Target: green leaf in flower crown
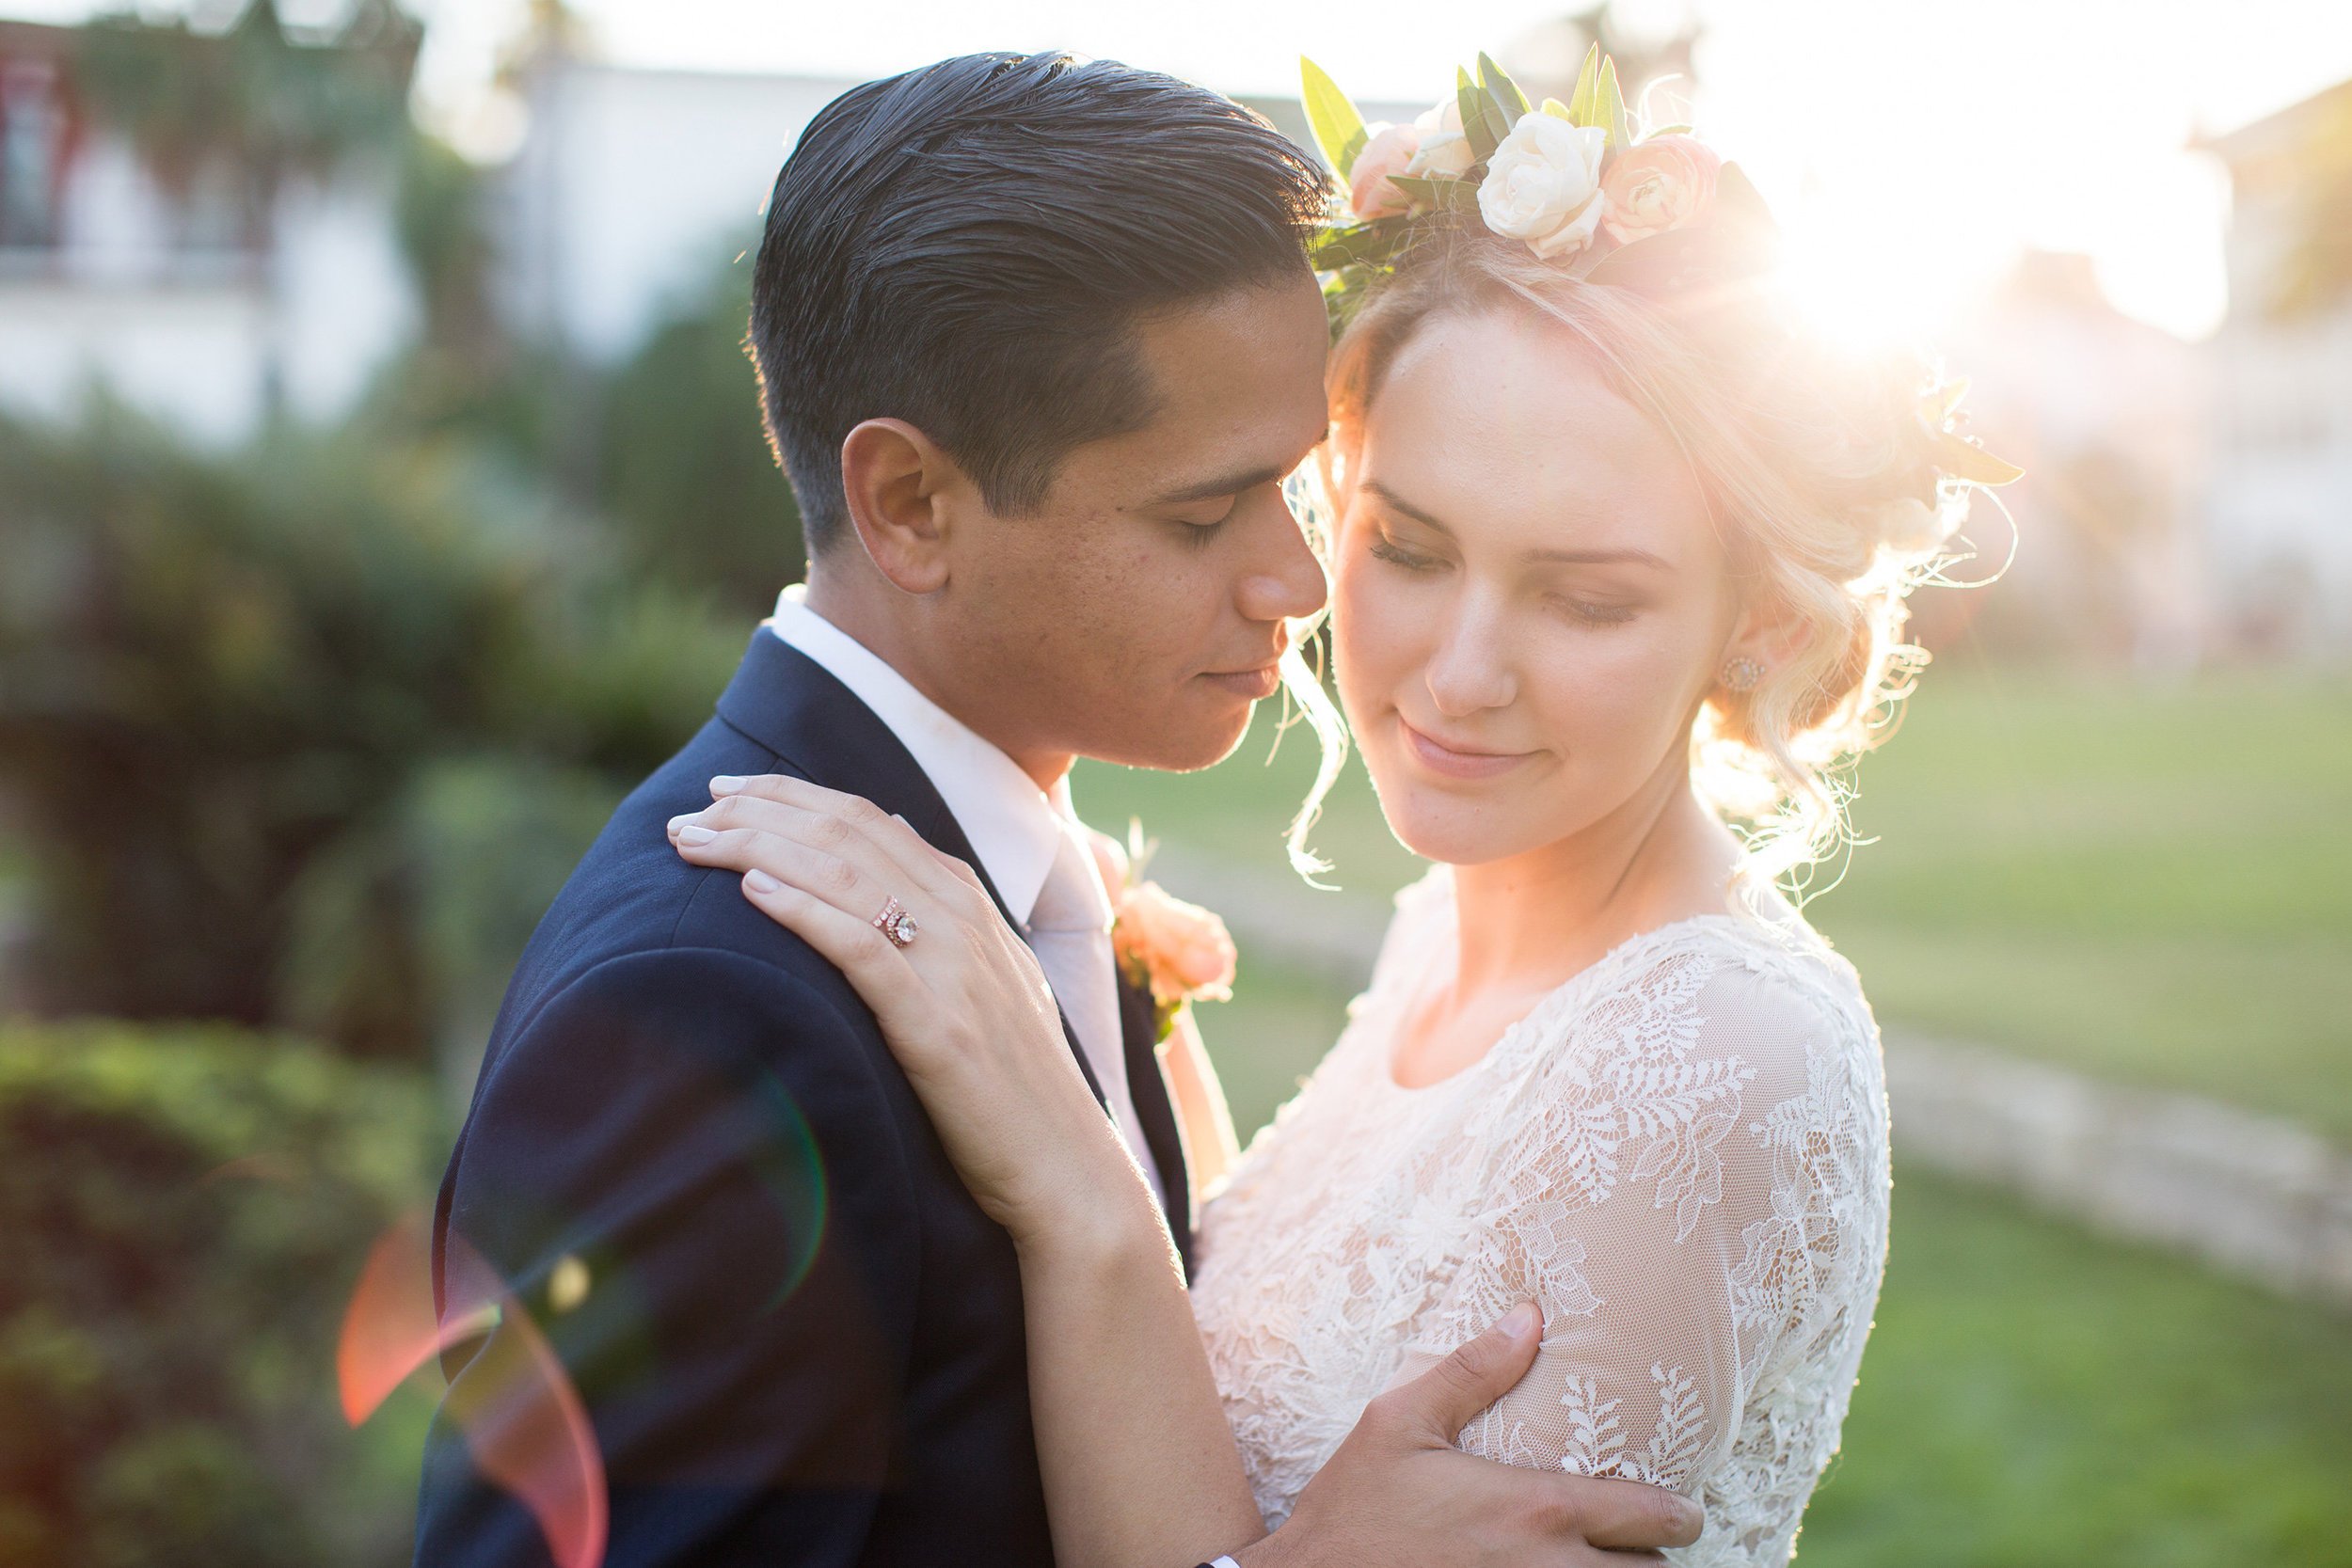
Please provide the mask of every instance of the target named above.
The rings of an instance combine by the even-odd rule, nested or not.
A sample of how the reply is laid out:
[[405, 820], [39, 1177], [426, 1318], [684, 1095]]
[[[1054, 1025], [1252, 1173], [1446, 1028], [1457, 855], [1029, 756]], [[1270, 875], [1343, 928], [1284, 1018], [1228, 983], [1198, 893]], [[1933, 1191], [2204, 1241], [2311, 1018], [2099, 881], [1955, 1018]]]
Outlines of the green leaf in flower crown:
[[1457, 68], [1456, 105], [1475, 162], [1484, 163], [1492, 156], [1502, 138], [1495, 131], [1487, 111], [1487, 101], [1484, 92], [1463, 69]]
[[2025, 470], [1995, 456], [1953, 432], [1939, 431], [1931, 444], [1931, 460], [1945, 472], [1966, 482], [1988, 487], [2005, 485], [2022, 477]]
[[1630, 145], [1629, 126], [1613, 58], [1603, 57], [1598, 78], [1595, 114], [1592, 122], [1607, 130], [1610, 147], [1621, 150]]
[[1568, 106], [1555, 98], [1547, 97], [1541, 107], [1541, 112], [1548, 116], [1573, 123]]
[[1345, 182], [1351, 174], [1354, 163], [1369, 137], [1359, 112], [1330, 77], [1309, 58], [1301, 56], [1302, 102], [1313, 135], [1340, 179]]
[[1924, 400], [1923, 416], [1932, 428], [1939, 429], [1953, 414], [1970, 388], [1970, 381], [1963, 377], [1942, 385], [1932, 389]]
[[1601, 51], [1597, 41], [1589, 49], [1568, 103], [1566, 117], [1573, 125], [1585, 126], [1597, 123], [1593, 114], [1597, 100]]
[[1477, 205], [1476, 183], [1469, 180], [1444, 177], [1391, 176], [1391, 182], [1416, 204], [1441, 211], [1475, 211]]
[[1309, 259], [1317, 271], [1333, 272], [1357, 263], [1384, 261], [1394, 245], [1397, 231], [1392, 225], [1378, 221], [1322, 231], [1309, 245]]
[[1487, 93], [1502, 110], [1509, 124], [1515, 125], [1518, 119], [1531, 112], [1531, 104], [1520, 87], [1489, 55], [1483, 52], [1478, 56], [1479, 79]]
[[1675, 135], [1687, 135], [1693, 134], [1694, 128], [1691, 123], [1684, 122], [1663, 126], [1646, 132], [1642, 140], [1647, 141], [1660, 136]]

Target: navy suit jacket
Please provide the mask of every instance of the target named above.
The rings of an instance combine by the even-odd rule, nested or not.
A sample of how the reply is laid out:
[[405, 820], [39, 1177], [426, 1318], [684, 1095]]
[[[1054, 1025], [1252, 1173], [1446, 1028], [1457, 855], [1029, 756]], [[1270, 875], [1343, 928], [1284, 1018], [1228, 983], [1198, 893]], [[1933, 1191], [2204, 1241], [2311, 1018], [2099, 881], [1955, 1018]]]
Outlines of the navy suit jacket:
[[[974, 1204], [856, 992], [838, 971], [742, 898], [736, 875], [690, 865], [666, 842], [666, 819], [707, 804], [709, 777], [784, 772], [868, 798], [977, 868], [973, 849], [929, 781], [882, 722], [819, 666], [763, 629], [703, 731], [624, 801], [542, 921], [515, 974], [439, 1194], [434, 1234], [436, 1308], [463, 1313], [485, 1270], [508, 1295], [498, 1325], [444, 1355], [452, 1385], [427, 1443], [415, 1559], [421, 1568], [544, 1568], [552, 1559], [532, 1512], [485, 1471], [476, 1433], [530, 1391], [535, 1333], [576, 1389], [608, 1476], [611, 1568], [833, 1568], [836, 1565], [1047, 1565], [1053, 1559], [1028, 1405], [1020, 1280], [1010, 1239]], [[1152, 1050], [1150, 1000], [1121, 979], [1129, 1076], [1139, 1119], [1172, 1196], [1170, 1226], [1189, 1263], [1188, 1184], [1173, 1116]]]

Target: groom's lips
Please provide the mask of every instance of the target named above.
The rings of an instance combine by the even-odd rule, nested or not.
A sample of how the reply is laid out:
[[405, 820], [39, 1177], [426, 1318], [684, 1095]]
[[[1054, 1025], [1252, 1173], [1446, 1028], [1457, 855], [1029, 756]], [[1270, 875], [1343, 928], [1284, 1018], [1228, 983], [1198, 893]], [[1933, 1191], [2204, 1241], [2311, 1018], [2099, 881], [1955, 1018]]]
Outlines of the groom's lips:
[[1248, 701], [1254, 702], [1270, 698], [1279, 684], [1279, 659], [1260, 667], [1239, 671], [1204, 673], [1201, 677]]

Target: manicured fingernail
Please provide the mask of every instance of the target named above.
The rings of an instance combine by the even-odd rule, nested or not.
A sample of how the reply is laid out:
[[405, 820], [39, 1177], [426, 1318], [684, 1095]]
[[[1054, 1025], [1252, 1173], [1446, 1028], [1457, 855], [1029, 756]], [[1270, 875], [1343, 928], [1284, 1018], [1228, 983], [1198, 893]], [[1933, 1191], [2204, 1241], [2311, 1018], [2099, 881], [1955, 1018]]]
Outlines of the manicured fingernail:
[[783, 885], [777, 879], [762, 870], [755, 868], [744, 873], [744, 885], [753, 893], [764, 895], [777, 891]]
[[689, 846], [701, 846], [711, 842], [719, 835], [713, 831], [700, 825], [690, 825], [679, 828], [675, 833], [678, 844]]
[[684, 827], [694, 820], [694, 814], [682, 814], [669, 819], [666, 826], [669, 834], [675, 837]]
[[709, 789], [714, 796], [727, 796], [740, 792], [750, 781], [740, 776], [721, 775], [713, 777], [709, 782]]
[[1534, 1331], [1540, 1324], [1540, 1317], [1535, 1305], [1531, 1302], [1523, 1302], [1510, 1310], [1501, 1321], [1500, 1325], [1508, 1336], [1515, 1339], [1523, 1338]]

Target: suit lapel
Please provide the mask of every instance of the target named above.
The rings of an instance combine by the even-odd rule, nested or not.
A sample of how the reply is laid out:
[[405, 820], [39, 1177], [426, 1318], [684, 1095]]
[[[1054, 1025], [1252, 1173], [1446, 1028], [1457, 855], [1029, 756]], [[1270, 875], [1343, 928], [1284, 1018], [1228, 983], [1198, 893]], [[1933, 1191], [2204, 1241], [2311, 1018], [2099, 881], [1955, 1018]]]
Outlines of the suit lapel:
[[1137, 1119], [1161, 1177], [1165, 1213], [1181, 1260], [1188, 1277], [1193, 1265], [1191, 1191], [1182, 1137], [1156, 1048], [1154, 1009], [1150, 994], [1121, 973], [1119, 977], [1122, 1029], [1129, 1090]]
[[[908, 821], [928, 842], [971, 865], [1008, 925], [1020, 928], [964, 832], [931, 783], [887, 725], [829, 672], [763, 626], [754, 634], [743, 661], [716, 705], [719, 718], [777, 754], [797, 773], [824, 787], [859, 795]], [[1092, 1094], [1107, 1109], [1107, 1099], [1064, 1012], [1061, 1019], [1065, 1038]]]

